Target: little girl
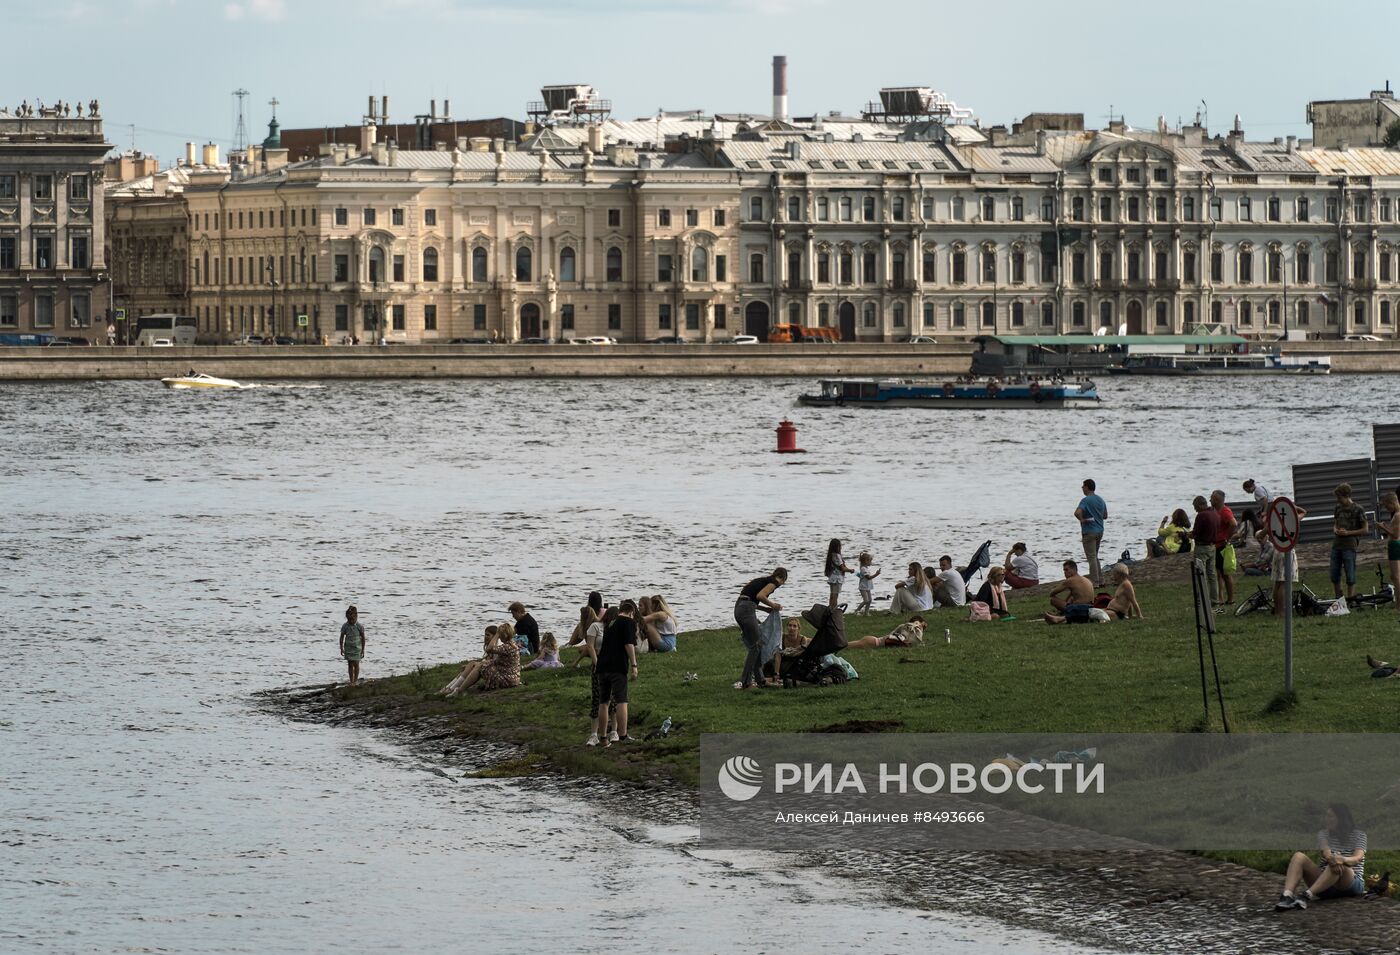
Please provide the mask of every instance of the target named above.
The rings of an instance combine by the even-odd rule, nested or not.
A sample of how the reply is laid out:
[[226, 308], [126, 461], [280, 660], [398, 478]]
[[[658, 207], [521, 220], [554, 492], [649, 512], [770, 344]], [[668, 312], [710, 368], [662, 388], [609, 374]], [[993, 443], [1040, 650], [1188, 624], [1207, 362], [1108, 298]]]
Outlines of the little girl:
[[561, 668], [562, 664], [559, 658], [559, 652], [557, 642], [552, 632], [546, 632], [541, 635], [541, 647], [539, 656], [534, 660], [525, 666], [525, 669], [550, 668]]
[[340, 655], [347, 661], [349, 682], [351, 686], [357, 685], [359, 678], [360, 663], [363, 657], [366, 642], [364, 626], [358, 622], [358, 614], [356, 606], [350, 605], [345, 613], [346, 621], [341, 627], [339, 639]]
[[857, 573], [859, 579], [858, 588], [861, 597], [861, 601], [855, 612], [868, 614], [872, 611], [873, 589], [873, 582], [880, 574], [879, 569], [872, 567], [873, 557], [869, 552], [862, 552], [858, 559], [859, 568]]
[[841, 552], [841, 541], [837, 539], [832, 539], [829, 544], [825, 565], [824, 573], [830, 586], [829, 606], [834, 607], [838, 605], [839, 594], [844, 582], [844, 575], [851, 572], [851, 568], [844, 563]]

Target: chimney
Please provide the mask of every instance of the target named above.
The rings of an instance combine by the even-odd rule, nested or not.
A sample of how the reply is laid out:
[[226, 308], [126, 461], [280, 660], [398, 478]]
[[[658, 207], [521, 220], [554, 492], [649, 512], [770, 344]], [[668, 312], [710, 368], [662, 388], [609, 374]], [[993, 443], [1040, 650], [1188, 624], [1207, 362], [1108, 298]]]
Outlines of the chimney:
[[601, 124], [594, 123], [589, 126], [587, 132], [587, 144], [590, 151], [596, 154], [603, 152], [604, 142], [604, 133]]
[[376, 99], [372, 94], [368, 96], [368, 108], [366, 116], [371, 120], [376, 118]]
[[281, 168], [287, 165], [289, 158], [289, 150], [286, 148], [272, 148], [264, 150], [265, 167], [267, 171], [270, 171]]
[[444, 99], [443, 104], [443, 120], [451, 120], [450, 100]]
[[185, 165], [192, 166], [197, 163], [196, 143], [188, 141], [185, 145]]
[[372, 122], [364, 125], [360, 129], [360, 140], [359, 147], [362, 154], [369, 153], [377, 138], [377, 128]]
[[801, 148], [801, 143], [795, 140], [788, 143], [790, 160], [796, 161], [800, 161], [802, 157]]
[[215, 166], [219, 165], [219, 148], [215, 143], [210, 143], [203, 146], [203, 164], [207, 166]]
[[1045, 156], [1047, 145], [1047, 132], [1043, 129], [1036, 130], [1036, 156]]
[[392, 167], [397, 165], [398, 147], [394, 144], [390, 144], [387, 150], [387, 165]]
[[437, 102], [435, 98], [430, 101], [430, 120], [434, 122], [437, 120]]
[[492, 152], [499, 153], [503, 152], [503, 140], [498, 137], [491, 139], [491, 148]]
[[387, 143], [374, 142], [371, 146], [370, 154], [375, 164], [382, 166], [387, 164], [388, 148]]
[[773, 75], [773, 118], [785, 122], [788, 118], [787, 85], [787, 60], [785, 55], [774, 56], [772, 65]]
[[387, 95], [382, 96], [380, 115], [379, 119], [381, 124], [385, 125], [389, 125], [389, 115], [388, 106], [389, 100]]
[[1290, 135], [1286, 137], [1286, 150], [1289, 155], [1296, 153], [1297, 141], [1297, 137], [1294, 135]]

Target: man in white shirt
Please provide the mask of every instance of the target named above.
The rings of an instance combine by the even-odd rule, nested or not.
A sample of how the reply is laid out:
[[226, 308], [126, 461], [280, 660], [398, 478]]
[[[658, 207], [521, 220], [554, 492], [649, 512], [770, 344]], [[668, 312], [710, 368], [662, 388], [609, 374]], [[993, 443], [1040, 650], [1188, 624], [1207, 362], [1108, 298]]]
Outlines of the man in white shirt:
[[[1256, 507], [1247, 510], [1239, 520], [1239, 529], [1235, 537], [1235, 544], [1245, 543], [1252, 536], [1257, 539], [1264, 530], [1268, 512], [1273, 496], [1267, 488], [1252, 479], [1248, 479], [1243, 482], [1243, 490], [1252, 494]], [[1261, 539], [1260, 543], [1262, 555], [1263, 543]]]
[[1035, 586], [1039, 583], [1038, 564], [1035, 558], [1028, 553], [1027, 545], [1023, 542], [1018, 542], [1013, 545], [1004, 562], [1007, 583], [1013, 589], [1018, 589]]
[[951, 556], [945, 555], [939, 559], [939, 570], [934, 588], [934, 606], [959, 607], [966, 603], [966, 586], [962, 575], [954, 569]]

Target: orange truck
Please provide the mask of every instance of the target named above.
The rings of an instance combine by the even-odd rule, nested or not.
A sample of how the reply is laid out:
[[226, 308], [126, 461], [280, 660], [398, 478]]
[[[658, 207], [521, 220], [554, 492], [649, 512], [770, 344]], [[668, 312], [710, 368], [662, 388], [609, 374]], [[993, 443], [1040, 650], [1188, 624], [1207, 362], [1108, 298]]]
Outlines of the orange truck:
[[823, 342], [839, 342], [841, 338], [839, 329], [826, 327], [810, 327], [793, 324], [778, 324], [769, 329], [768, 343]]

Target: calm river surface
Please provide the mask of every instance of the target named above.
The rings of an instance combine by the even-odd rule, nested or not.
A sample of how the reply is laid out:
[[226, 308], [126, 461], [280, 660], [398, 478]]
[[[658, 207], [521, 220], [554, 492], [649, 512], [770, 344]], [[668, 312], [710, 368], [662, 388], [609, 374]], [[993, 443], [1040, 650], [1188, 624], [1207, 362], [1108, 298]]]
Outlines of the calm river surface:
[[[877, 893], [763, 866], [734, 867], [684, 854], [672, 835], [540, 788], [499, 781], [449, 781], [424, 771], [421, 760], [366, 732], [287, 723], [255, 707], [255, 691], [342, 677], [334, 639], [345, 603], [357, 602], [369, 634], [368, 677], [463, 656], [512, 598], [531, 603], [545, 628], [565, 629], [584, 593], [666, 592], [685, 627], [725, 624], [737, 585], [779, 562], [795, 570], [790, 605], [822, 596], [821, 559], [830, 536], [873, 551], [892, 579], [906, 560], [968, 555], [981, 540], [1028, 540], [1046, 567], [1076, 547], [1073, 510], [1081, 477], [1095, 476], [1112, 512], [1104, 549], [1115, 554], [1196, 493], [1252, 476], [1286, 490], [1289, 463], [1369, 454], [1369, 423], [1393, 419], [1393, 378], [1104, 382], [1105, 404], [1092, 412], [1007, 415], [793, 408], [802, 381], [332, 382], [221, 393], [169, 392], [154, 383], [0, 386], [0, 618], [7, 624], [0, 673], [0, 950], [7, 952], [318, 952], [470, 947], [495, 951], [755, 951], [845, 947], [853, 951], [1082, 952], [1087, 949], [987, 920], [882, 907]], [[772, 427], [786, 414], [800, 425], [804, 456], [774, 456]]]

